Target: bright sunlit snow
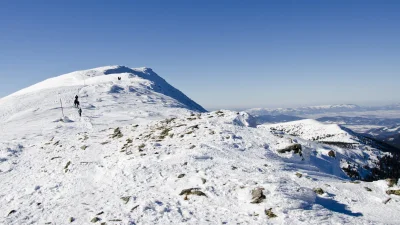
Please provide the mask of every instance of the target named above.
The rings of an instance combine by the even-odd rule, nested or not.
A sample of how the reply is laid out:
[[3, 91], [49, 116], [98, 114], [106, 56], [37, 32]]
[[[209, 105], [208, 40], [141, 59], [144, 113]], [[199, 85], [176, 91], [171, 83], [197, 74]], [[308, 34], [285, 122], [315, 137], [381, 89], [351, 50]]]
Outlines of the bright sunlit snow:
[[[368, 176], [367, 166], [373, 168], [375, 159], [385, 154], [350, 131], [334, 124], [327, 125], [310, 119], [284, 123], [256, 126], [254, 118], [245, 112], [221, 111], [208, 112], [148, 68], [131, 69], [123, 66], [111, 66], [76, 72], [52, 78], [0, 99], [0, 224], [90, 224], [94, 223], [121, 224], [360, 224], [400, 224], [400, 196], [388, 195], [385, 191], [400, 189], [396, 183], [391, 188], [385, 180], [371, 182], [353, 181], [341, 168], [351, 166], [357, 168], [361, 177]], [[84, 114], [80, 118], [77, 109], [72, 105], [77, 94]], [[290, 148], [301, 145], [300, 154]], [[255, 198], [255, 190], [262, 191], [262, 195]], [[277, 216], [270, 218], [271, 212]]]

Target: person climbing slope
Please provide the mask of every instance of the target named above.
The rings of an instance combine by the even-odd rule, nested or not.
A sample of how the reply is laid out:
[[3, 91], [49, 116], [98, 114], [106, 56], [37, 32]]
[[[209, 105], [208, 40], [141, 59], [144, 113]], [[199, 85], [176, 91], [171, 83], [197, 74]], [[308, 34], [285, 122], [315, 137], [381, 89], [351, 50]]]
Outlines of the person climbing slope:
[[82, 114], [82, 109], [80, 107], [78, 111], [80, 118]]
[[77, 109], [78, 108], [80, 104], [78, 98], [77, 94], [75, 97], [74, 105]]

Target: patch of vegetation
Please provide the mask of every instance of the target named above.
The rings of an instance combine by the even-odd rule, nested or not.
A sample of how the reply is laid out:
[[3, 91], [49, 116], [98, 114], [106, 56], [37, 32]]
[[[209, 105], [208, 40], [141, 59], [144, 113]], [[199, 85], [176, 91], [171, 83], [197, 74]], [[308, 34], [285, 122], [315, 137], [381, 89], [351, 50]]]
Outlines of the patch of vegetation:
[[188, 188], [190, 189], [186, 189], [182, 190], [180, 194], [178, 195], [185, 195], [185, 199], [187, 200], [187, 196], [190, 195], [204, 196], [207, 197], [207, 196], [204, 192], [200, 191], [200, 188]]
[[293, 151], [296, 154], [300, 154], [298, 155], [302, 157], [302, 148], [301, 144], [296, 144], [298, 143], [294, 144], [293, 144], [285, 148], [277, 150], [278, 153], [284, 153]]
[[68, 161], [65, 167], [64, 168], [65, 173], [69, 171], [68, 167], [70, 166], [71, 162], [72, 161]]
[[164, 139], [167, 135], [168, 137], [169, 132], [173, 129], [169, 128], [165, 128], [160, 134], [159, 139]]
[[129, 201], [130, 199], [130, 196], [125, 196], [127, 197], [121, 197], [121, 201], [122, 199], [126, 205]]
[[385, 182], [387, 182], [389, 187], [392, 187], [397, 184], [397, 179], [389, 178], [385, 180], [387, 181]]
[[139, 146], [138, 147], [139, 152], [143, 151], [143, 149], [145, 146], [145, 144], [142, 144]]
[[[341, 148], [354, 149], [358, 144], [353, 143], [339, 142], [320, 141], [319, 143], [330, 145], [336, 146]], [[315, 141], [323, 138], [330, 137], [328, 134], [327, 136], [314, 138], [311, 140]]]
[[391, 194], [400, 196], [400, 190], [388, 190], [385, 192], [389, 195], [391, 195]]
[[114, 132], [111, 136], [111, 138], [122, 138], [123, 136], [123, 135], [119, 127], [118, 127], [114, 129]]
[[345, 167], [342, 168], [342, 169], [347, 175], [348, 176], [353, 179], [360, 179], [360, 176], [356, 168], [352, 167], [349, 164], [347, 168]]
[[93, 223], [95, 223], [101, 220], [100, 218], [96, 217], [95, 217], [90, 221]]
[[128, 148], [132, 146], [133, 140], [129, 138], [126, 140], [126, 142], [123, 147], [122, 146], [121, 152], [125, 152]]
[[176, 118], [169, 118], [171, 119], [167, 119], [165, 120], [166, 124], [168, 124], [174, 121]]
[[225, 113], [220, 110], [219, 110], [217, 111], [216, 112], [217, 115], [222, 114], [223, 114]]
[[197, 125], [199, 124], [188, 127], [188, 129], [199, 129], [199, 125]]
[[181, 124], [174, 127], [176, 127], [179, 128], [177, 127], [187, 126], [187, 124]]
[[264, 188], [257, 188], [251, 191], [252, 199], [251, 203], [256, 204], [261, 203], [265, 198], [266, 200], [266, 196], [263, 193]]
[[371, 191], [373, 190], [367, 187], [364, 187], [366, 191], [372, 192]]
[[277, 217], [277, 215], [276, 214], [272, 212], [272, 208], [271, 208], [267, 210], [265, 210], [265, 214], [267, 215], [269, 219]]
[[134, 206], [131, 210], [131, 212], [132, 212], [140, 206], [138, 205]]
[[82, 137], [82, 141], [88, 140], [90, 138], [86, 135], [88, 134], [84, 134], [83, 139]]
[[321, 195], [325, 193], [322, 188], [314, 188], [313, 190], [316, 194]]
[[302, 174], [297, 172], [296, 173], [295, 175], [299, 178], [303, 177], [302, 176]]

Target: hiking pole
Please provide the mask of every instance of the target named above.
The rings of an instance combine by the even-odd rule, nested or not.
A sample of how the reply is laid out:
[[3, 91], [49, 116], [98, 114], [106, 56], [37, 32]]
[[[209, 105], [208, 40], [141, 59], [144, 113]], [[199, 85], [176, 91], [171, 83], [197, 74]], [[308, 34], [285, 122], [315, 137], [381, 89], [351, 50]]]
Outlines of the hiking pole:
[[62, 113], [63, 119], [65, 117], [63, 111], [62, 101], [60, 97], [60, 101]]

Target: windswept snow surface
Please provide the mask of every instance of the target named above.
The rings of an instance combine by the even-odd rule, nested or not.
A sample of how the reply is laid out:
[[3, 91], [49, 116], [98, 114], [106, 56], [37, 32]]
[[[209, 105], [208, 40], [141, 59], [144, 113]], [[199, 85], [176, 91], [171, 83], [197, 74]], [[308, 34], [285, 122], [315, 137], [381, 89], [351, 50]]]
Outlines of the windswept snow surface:
[[[248, 113], [227, 111], [207, 112], [176, 89], [169, 88], [159, 76], [146, 79], [147, 69], [131, 69], [124, 67], [106, 67], [73, 73], [45, 81], [0, 100], [0, 124], [2, 132], [0, 139], [0, 224], [71, 224], [89, 224], [95, 217], [108, 224], [346, 224], [400, 224], [400, 196], [388, 196], [385, 192], [389, 189], [399, 189], [399, 185], [389, 188], [385, 181], [351, 183], [348, 177], [340, 168], [344, 162], [352, 164], [368, 165], [370, 161], [362, 157], [372, 158], [381, 152], [364, 145], [337, 126], [326, 125], [310, 120], [297, 124], [280, 124], [281, 131], [265, 126], [255, 127], [254, 119]], [[313, 141], [314, 134], [336, 134], [334, 141], [352, 141], [358, 145], [355, 149], [342, 148]], [[294, 143], [303, 145], [302, 156], [290, 152], [281, 154], [277, 151]], [[266, 198], [257, 204], [252, 204], [251, 190], [261, 187]], [[75, 94], [79, 94], [84, 116], [80, 119], [72, 105]], [[180, 195], [183, 189], [198, 188], [196, 193], [205, 195]], [[270, 208], [278, 217], [269, 219], [264, 212]], [[322, 188], [326, 193], [317, 196], [313, 188]], [[59, 98], [64, 102], [64, 118], [61, 113]], [[85, 74], [85, 84], [80, 84], [79, 74]], [[327, 155], [332, 150], [337, 153], [335, 158]], [[367, 153], [362, 152], [363, 148], [370, 148]]]

